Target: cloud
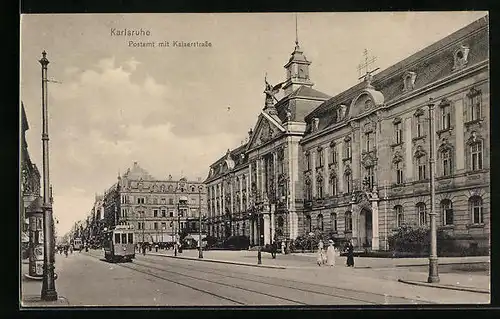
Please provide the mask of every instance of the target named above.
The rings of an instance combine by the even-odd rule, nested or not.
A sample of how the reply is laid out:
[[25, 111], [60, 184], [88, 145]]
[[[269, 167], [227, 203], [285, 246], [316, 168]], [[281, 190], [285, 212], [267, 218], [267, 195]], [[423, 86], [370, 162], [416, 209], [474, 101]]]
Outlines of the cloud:
[[[188, 129], [203, 125], [205, 119], [192, 116], [193, 110], [178, 107], [183, 100], [191, 100], [180, 94], [175, 94], [172, 88], [155, 80], [152, 76], [147, 75], [140, 81], [132, 81], [135, 68], [126, 67], [130, 60], [117, 65], [115, 58], [107, 58], [99, 61], [94, 69], [87, 69], [71, 79], [65, 79], [64, 84], [51, 89], [51, 163], [53, 179], [58, 191], [53, 194], [59, 210], [66, 212], [59, 216], [60, 228], [71, 227], [70, 220], [80, 219], [88, 213], [92, 207], [94, 192], [101, 193], [115, 182], [118, 170], [125, 171], [135, 161], [157, 178], [165, 178], [170, 174], [177, 177], [182, 170], [190, 178], [206, 178], [208, 166], [224, 152], [228, 145], [236, 145], [241, 138], [240, 134], [226, 133], [215, 123], [206, 123], [208, 127], [214, 127], [207, 134], [179, 135], [177, 130], [180, 126]], [[134, 60], [133, 64], [137, 66], [140, 62]], [[203, 86], [198, 86], [198, 90], [203, 90]], [[188, 119], [185, 114], [192, 114]]]

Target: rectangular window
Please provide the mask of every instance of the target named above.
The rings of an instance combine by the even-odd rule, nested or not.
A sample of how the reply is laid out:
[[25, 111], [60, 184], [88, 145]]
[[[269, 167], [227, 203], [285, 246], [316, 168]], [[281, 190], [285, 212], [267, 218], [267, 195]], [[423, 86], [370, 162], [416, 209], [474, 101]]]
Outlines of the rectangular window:
[[346, 175], [345, 176], [346, 192], [347, 193], [351, 193], [352, 189], [352, 183], [351, 176], [352, 175], [348, 174]]
[[311, 160], [310, 153], [307, 153], [306, 155], [306, 159], [307, 169], [310, 170], [311, 168]]
[[134, 242], [134, 235], [133, 233], [129, 233], [128, 236], [128, 242], [129, 244], [133, 244]]
[[158, 230], [158, 223], [156, 222], [154, 222], [154, 230]]
[[366, 152], [370, 152], [374, 145], [374, 134], [373, 132], [369, 132], [365, 134], [365, 150]]
[[165, 230], [166, 228], [166, 222], [162, 222], [161, 225], [162, 230]]
[[337, 179], [338, 178], [334, 177], [330, 179], [330, 194], [333, 196], [337, 195]]
[[332, 164], [336, 164], [337, 162], [337, 155], [336, 148], [334, 145], [331, 149], [331, 162]]
[[366, 169], [369, 185], [370, 189], [373, 189], [374, 185], [374, 177], [375, 179], [374, 172], [374, 166], [371, 166]]
[[153, 212], [154, 217], [158, 217], [158, 211], [156, 208]]
[[322, 167], [323, 165], [323, 151], [321, 150], [320, 149], [317, 153], [318, 159], [317, 163], [317, 167]]
[[476, 143], [470, 146], [471, 152], [471, 167], [472, 171], [481, 170], [483, 165], [482, 156], [482, 143]]
[[161, 210], [162, 216], [162, 217], [166, 217], [166, 210], [164, 209]]
[[426, 178], [426, 161], [424, 156], [417, 159], [418, 173], [418, 179], [421, 180], [425, 180]]
[[172, 211], [169, 212], [169, 217], [173, 217], [174, 216], [174, 212]]
[[128, 234], [125, 233], [121, 234], [121, 240], [122, 244], [126, 244], [127, 242], [127, 235]]
[[441, 108], [441, 126], [442, 130], [445, 130], [450, 129], [451, 125], [451, 109], [450, 105], [446, 105]]
[[479, 91], [478, 93], [471, 97], [470, 97], [469, 101], [470, 105], [470, 120], [473, 121], [479, 120], [481, 117], [481, 94]]
[[396, 163], [396, 183], [398, 184], [402, 184], [404, 183], [403, 178], [403, 166], [401, 162], [397, 162], [399, 163]]
[[345, 144], [345, 154], [344, 158], [349, 159], [347, 158], [351, 158], [351, 143], [350, 141], [346, 141]]
[[400, 122], [394, 125], [395, 133], [395, 143], [398, 144], [402, 143], [402, 136], [403, 132], [402, 127], [402, 123]]
[[423, 115], [420, 115], [416, 116], [416, 127], [417, 137], [421, 137], [425, 135], [423, 119]]
[[116, 232], [115, 237], [115, 244], [120, 244], [120, 234], [117, 234]]
[[174, 204], [174, 202], [173, 198], [169, 198], [169, 204], [172, 205]]
[[443, 160], [442, 158], [443, 170], [443, 176], [450, 176], [452, 167], [451, 166], [451, 152], [449, 151], [444, 151], [446, 152], [442, 152]]

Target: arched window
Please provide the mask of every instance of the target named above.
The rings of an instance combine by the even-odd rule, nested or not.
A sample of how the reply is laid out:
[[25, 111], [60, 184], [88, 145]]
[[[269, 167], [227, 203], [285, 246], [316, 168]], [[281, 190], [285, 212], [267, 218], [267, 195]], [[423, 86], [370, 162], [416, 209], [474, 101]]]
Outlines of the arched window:
[[333, 176], [330, 176], [329, 184], [330, 186], [330, 195], [335, 196], [337, 195], [337, 189], [338, 185], [337, 178], [334, 174]]
[[317, 228], [322, 231], [324, 230], [323, 217], [322, 213], [321, 215], [320, 213], [317, 217]]
[[311, 199], [312, 201], [312, 188], [311, 181], [308, 177], [307, 179], [306, 177], [305, 184], [306, 200], [310, 201]]
[[480, 224], [484, 223], [483, 214], [483, 201], [481, 197], [476, 195], [472, 196], [469, 200], [469, 209], [471, 216], [473, 225], [474, 224]]
[[347, 232], [351, 232], [352, 230], [352, 213], [349, 211], [348, 210], [345, 214], [345, 231]]
[[427, 177], [426, 172], [427, 158], [425, 155], [417, 158], [416, 161], [418, 172], [418, 180], [425, 180]]
[[337, 215], [336, 213], [332, 213], [330, 214], [331, 230], [336, 232], [337, 230]]
[[417, 203], [416, 207], [418, 219], [418, 222], [419, 226], [426, 226], [427, 224], [427, 220], [426, 207], [425, 203], [421, 202], [419, 203]]
[[398, 205], [394, 207], [394, 209], [396, 217], [396, 225], [397, 227], [401, 227], [404, 223], [404, 219], [403, 208], [401, 205]]
[[451, 200], [447, 199], [446, 199], [441, 202], [441, 207], [443, 219], [443, 225], [453, 225], [453, 209]]
[[311, 217], [310, 215], [306, 215], [305, 222], [305, 228], [307, 232], [311, 232], [312, 230], [312, 226]]

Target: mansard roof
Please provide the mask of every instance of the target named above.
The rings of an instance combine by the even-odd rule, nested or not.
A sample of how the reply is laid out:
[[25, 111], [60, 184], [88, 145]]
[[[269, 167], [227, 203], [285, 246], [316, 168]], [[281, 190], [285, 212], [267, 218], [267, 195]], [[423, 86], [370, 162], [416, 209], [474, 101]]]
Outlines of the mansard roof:
[[135, 161], [131, 169], [130, 167], [123, 176], [123, 178], [126, 178], [132, 180], [141, 180], [139, 179], [150, 181], [157, 180], [153, 176], [148, 173], [148, 171], [141, 167], [140, 168], [139, 164]]
[[[396, 101], [407, 94], [403, 90], [403, 75], [409, 71], [417, 73], [414, 85], [414, 90], [421, 88], [438, 80], [445, 78], [453, 73], [454, 59], [454, 53], [460, 45], [469, 46], [468, 67], [489, 59], [488, 15], [478, 20], [425, 48], [380, 72], [374, 75], [371, 84], [375, 89], [383, 95], [386, 104]], [[319, 131], [336, 123], [337, 108], [341, 105], [347, 106], [346, 114], [349, 114], [351, 103], [366, 86], [364, 81], [336, 95], [319, 106], [305, 117], [305, 121], [309, 123], [314, 118], [319, 118]], [[348, 120], [348, 116], [343, 119]]]
[[291, 121], [304, 121], [305, 116], [311, 112], [317, 105], [309, 105], [305, 103], [291, 103], [292, 100], [297, 99], [309, 100], [318, 101], [324, 101], [329, 99], [332, 97], [324, 93], [307, 86], [301, 86], [288, 95], [282, 98], [275, 106], [278, 113], [278, 116], [282, 122], [287, 122], [287, 111], [289, 110], [291, 114]]
[[[205, 183], [209, 182], [232, 171], [237, 170], [243, 167], [247, 164], [247, 158], [245, 155], [246, 148], [248, 143], [242, 145], [231, 151], [229, 150], [225, 155], [221, 157], [210, 166], [210, 171], [208, 176], [204, 182]], [[229, 168], [226, 162], [228, 158], [233, 162], [233, 166]]]

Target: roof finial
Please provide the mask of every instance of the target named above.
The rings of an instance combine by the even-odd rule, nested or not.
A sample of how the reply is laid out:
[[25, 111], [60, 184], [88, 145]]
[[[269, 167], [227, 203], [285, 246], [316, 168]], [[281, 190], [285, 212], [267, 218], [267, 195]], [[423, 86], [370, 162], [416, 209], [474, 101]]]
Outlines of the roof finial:
[[295, 13], [295, 18], [296, 34], [296, 39], [295, 41], [297, 47], [298, 45], [298, 26], [297, 17], [297, 13]]

